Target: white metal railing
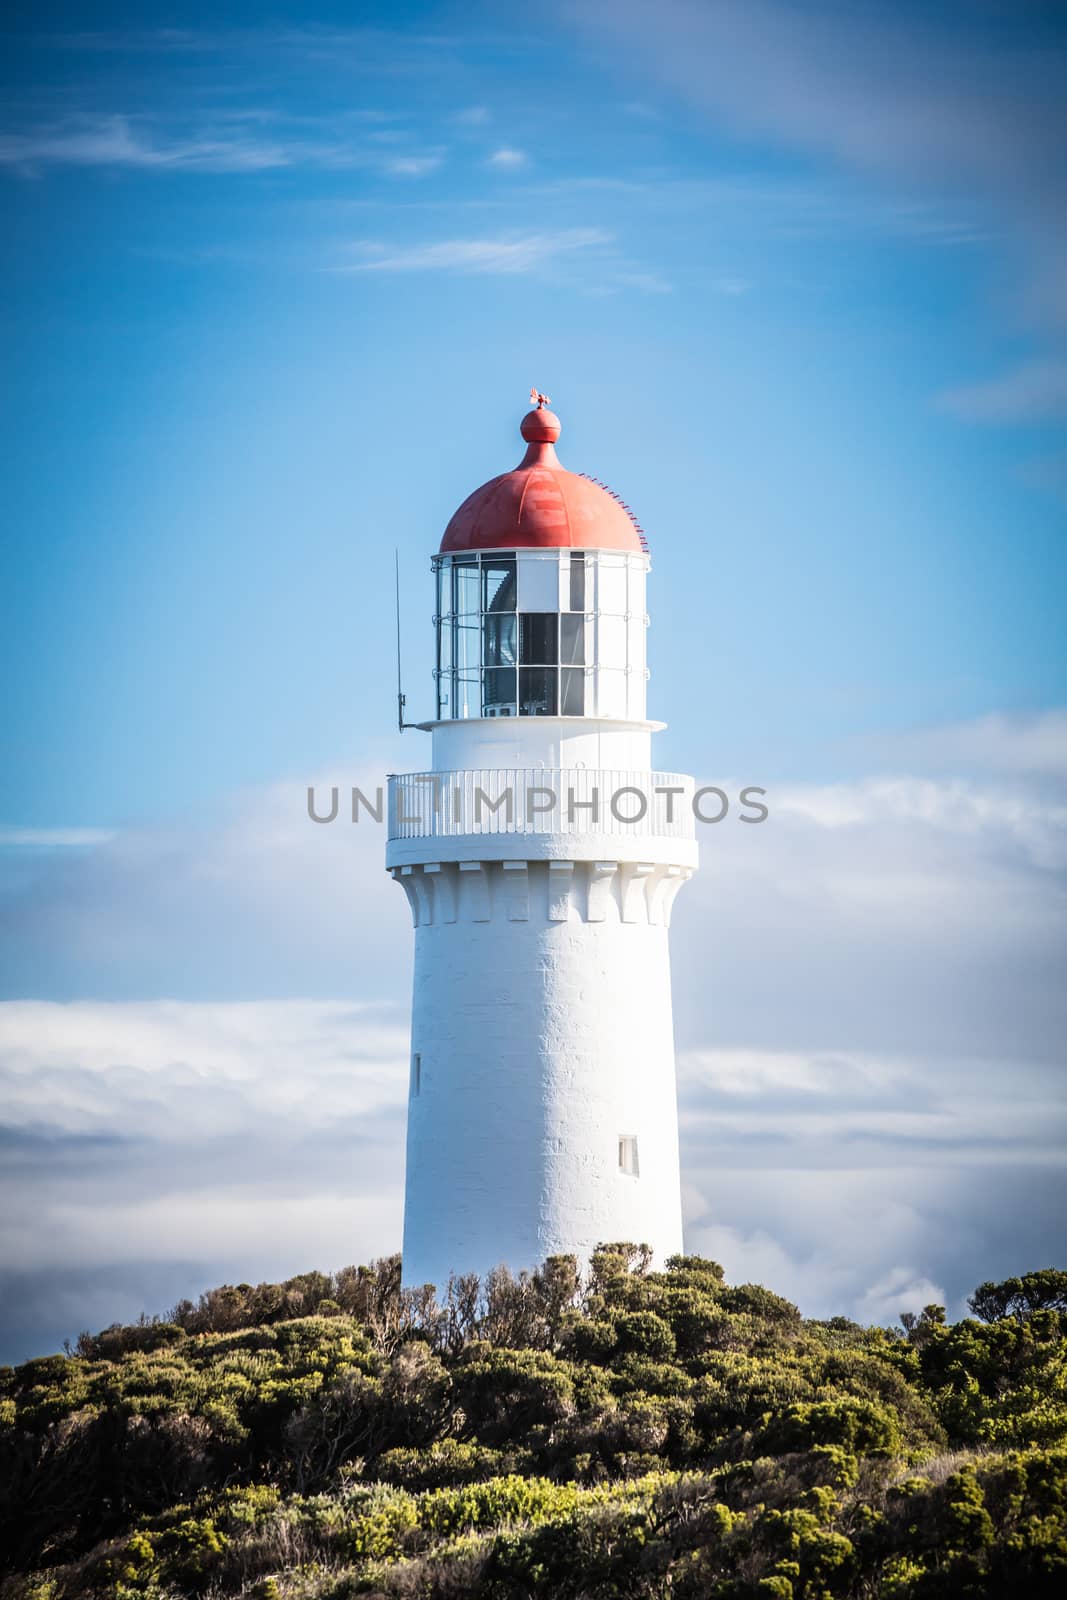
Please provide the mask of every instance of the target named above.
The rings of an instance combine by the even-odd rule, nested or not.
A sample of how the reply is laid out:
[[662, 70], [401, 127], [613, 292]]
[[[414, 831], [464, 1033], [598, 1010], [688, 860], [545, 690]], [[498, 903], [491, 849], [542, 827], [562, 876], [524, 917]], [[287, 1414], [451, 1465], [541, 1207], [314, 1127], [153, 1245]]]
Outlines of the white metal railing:
[[693, 779], [678, 774], [598, 769], [493, 768], [391, 775], [388, 781], [388, 836], [390, 840], [482, 834], [598, 833], [636, 837], [694, 838], [695, 826], [692, 804]]

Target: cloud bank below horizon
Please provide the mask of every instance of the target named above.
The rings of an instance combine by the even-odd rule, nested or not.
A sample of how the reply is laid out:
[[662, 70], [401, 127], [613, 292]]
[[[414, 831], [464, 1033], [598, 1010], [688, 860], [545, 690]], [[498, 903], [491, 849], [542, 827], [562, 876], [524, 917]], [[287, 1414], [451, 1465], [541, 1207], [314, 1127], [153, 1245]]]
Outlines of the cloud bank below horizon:
[[[672, 935], [688, 1248], [720, 1258], [732, 1280], [763, 1280], [813, 1312], [888, 1321], [934, 1297], [956, 1312], [979, 1279], [1047, 1264], [1059, 1248], [1065, 1181], [1062, 1040], [1067, 1034], [1062, 974], [1066, 845], [1061, 712], [1030, 719], [996, 718], [887, 743], [880, 773], [837, 783], [772, 790], [767, 824], [702, 829], [702, 871], [679, 900]], [[5, 1354], [20, 1358], [87, 1327], [156, 1310], [225, 1278], [278, 1278], [312, 1266], [335, 1267], [399, 1247], [411, 938], [405, 904], [382, 870], [380, 828], [311, 825], [303, 787], [283, 784], [241, 797], [214, 828], [154, 828], [80, 845], [0, 851], [9, 994], [39, 994], [0, 1003]]]

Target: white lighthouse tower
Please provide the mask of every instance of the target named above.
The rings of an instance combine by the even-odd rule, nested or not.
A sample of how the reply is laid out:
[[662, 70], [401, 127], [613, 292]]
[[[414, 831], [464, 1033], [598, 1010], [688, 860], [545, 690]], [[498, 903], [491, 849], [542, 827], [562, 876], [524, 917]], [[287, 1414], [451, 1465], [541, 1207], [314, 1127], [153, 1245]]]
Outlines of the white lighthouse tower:
[[646, 576], [650, 565], [644, 538], [626, 507], [604, 486], [563, 469], [554, 450], [561, 424], [536, 393], [537, 406], [520, 425], [527, 451], [519, 466], [478, 488], [453, 515], [433, 564], [436, 577], [436, 716], [432, 723], [432, 768], [390, 779], [388, 869], [406, 891], [416, 931], [403, 1252], [404, 1284], [445, 1286], [451, 1273], [534, 1267], [554, 1253], [588, 1257], [598, 1243], [623, 1240], [650, 1244], [658, 1262], [682, 1248], [676, 1092], [668, 943], [671, 904], [697, 864], [691, 778], [651, 770], [651, 733], [664, 725], [646, 720]]

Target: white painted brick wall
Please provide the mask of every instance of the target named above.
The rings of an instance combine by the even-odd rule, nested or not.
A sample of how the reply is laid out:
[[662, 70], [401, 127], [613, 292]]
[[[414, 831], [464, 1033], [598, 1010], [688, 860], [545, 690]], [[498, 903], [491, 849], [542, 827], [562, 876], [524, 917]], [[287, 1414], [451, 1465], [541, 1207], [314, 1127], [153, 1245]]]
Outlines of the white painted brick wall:
[[[421, 1091], [409, 1104], [403, 1281], [444, 1285], [452, 1272], [535, 1266], [549, 1254], [569, 1252], [586, 1259], [596, 1244], [620, 1238], [649, 1243], [660, 1260], [682, 1248], [676, 1097], [667, 926], [648, 920], [648, 890], [663, 877], [663, 867], [635, 880], [632, 868], [602, 863], [603, 895], [589, 889], [598, 864], [577, 863], [566, 891], [567, 921], [549, 920], [550, 892], [559, 901], [558, 883], [550, 891], [548, 863], [537, 861], [516, 873], [497, 862], [453, 871], [461, 887], [455, 921], [423, 921], [416, 932], [412, 1050], [421, 1056]], [[619, 1169], [618, 1139], [624, 1134], [638, 1136], [640, 1175], [632, 1178]], [[407, 883], [414, 907], [425, 903]], [[641, 920], [622, 922], [623, 909]]]

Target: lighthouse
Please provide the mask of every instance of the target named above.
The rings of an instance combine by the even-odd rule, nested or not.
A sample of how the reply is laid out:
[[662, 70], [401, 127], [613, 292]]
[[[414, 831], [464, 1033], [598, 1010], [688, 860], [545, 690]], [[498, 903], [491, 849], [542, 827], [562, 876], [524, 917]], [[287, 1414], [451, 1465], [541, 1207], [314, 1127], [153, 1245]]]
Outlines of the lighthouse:
[[644, 535], [624, 502], [596, 479], [564, 469], [555, 451], [562, 425], [536, 390], [520, 430], [527, 449], [519, 465], [476, 489], [452, 516], [433, 561], [436, 703], [429, 770], [390, 778], [387, 869], [407, 894], [415, 931], [403, 1256], [404, 1284], [446, 1286], [451, 1274], [534, 1267], [562, 1252], [586, 1261], [600, 1242], [648, 1243], [658, 1263], [682, 1249], [677, 1107], [668, 940], [672, 902], [697, 865], [691, 778], [651, 769], [651, 735], [665, 725], [647, 720], [646, 581], [651, 564]]

